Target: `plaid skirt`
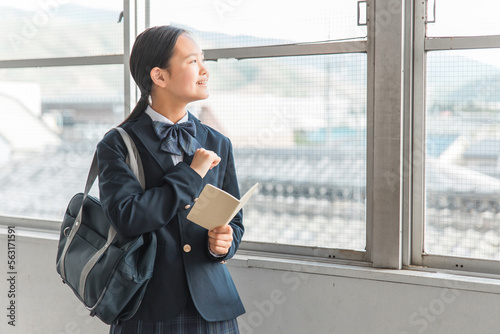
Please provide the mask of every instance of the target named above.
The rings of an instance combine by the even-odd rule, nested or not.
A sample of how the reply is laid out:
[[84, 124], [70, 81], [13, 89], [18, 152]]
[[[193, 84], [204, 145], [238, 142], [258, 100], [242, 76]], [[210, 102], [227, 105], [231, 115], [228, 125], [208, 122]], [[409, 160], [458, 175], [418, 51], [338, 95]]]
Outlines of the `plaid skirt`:
[[211, 322], [204, 320], [196, 309], [190, 297], [186, 306], [182, 312], [175, 318], [166, 322], [147, 322], [139, 320], [131, 320], [111, 325], [110, 334], [239, 334], [238, 325], [236, 319], [225, 321]]

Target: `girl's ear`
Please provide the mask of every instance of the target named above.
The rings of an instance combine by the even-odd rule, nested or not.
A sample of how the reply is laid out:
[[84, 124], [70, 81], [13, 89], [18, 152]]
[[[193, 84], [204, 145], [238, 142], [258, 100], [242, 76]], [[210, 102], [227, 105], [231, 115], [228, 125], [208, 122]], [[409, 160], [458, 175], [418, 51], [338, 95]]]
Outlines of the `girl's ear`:
[[153, 83], [162, 88], [165, 88], [167, 83], [166, 80], [166, 71], [161, 69], [158, 67], [154, 67], [150, 72], [151, 80], [152, 78]]

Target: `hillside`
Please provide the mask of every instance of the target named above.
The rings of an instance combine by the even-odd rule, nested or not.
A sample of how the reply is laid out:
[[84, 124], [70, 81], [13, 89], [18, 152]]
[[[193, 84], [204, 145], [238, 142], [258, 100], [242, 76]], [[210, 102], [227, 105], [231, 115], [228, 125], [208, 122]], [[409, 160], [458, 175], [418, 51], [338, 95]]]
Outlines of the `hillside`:
[[[363, 112], [366, 93], [366, 55], [349, 55], [294, 57], [236, 61], [226, 60], [210, 63], [212, 92], [251, 92], [255, 94], [265, 93], [283, 97], [296, 97], [315, 96], [333, 92], [331, 98], [340, 98], [350, 101], [356, 111]], [[118, 54], [123, 52], [123, 23], [117, 22], [121, 10], [97, 10], [66, 3], [48, 13], [32, 12], [0, 6], [1, 19], [0, 60]], [[455, 106], [469, 106], [486, 102], [490, 105], [500, 104], [500, 68], [456, 55], [441, 56], [442, 52], [431, 52], [428, 58], [428, 105], [431, 111], [451, 109]], [[115, 98], [123, 95], [122, 67], [118, 65], [83, 68], [60, 68], [0, 70], [0, 81], [38, 81], [41, 85], [43, 98], [61, 97], [67, 99], [75, 96], [84, 97], [97, 96]], [[288, 44], [290, 40], [262, 39], [247, 35], [233, 35], [216, 32], [195, 30], [191, 27], [182, 26], [195, 34], [202, 46], [212, 48], [249, 45]], [[51, 16], [45, 22], [39, 18]], [[462, 71], [467, 71], [467, 77], [462, 76]]]

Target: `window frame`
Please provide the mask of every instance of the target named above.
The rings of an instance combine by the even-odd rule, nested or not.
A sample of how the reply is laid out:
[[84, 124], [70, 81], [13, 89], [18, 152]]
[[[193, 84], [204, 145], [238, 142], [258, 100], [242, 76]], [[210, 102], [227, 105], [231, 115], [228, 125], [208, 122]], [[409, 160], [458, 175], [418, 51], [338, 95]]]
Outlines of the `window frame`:
[[[123, 25], [124, 53], [93, 56], [60, 57], [4, 60], [0, 60], [0, 69], [37, 68], [75, 66], [98, 65], [124, 65], [123, 75], [124, 75], [125, 96], [124, 103], [124, 117], [131, 112], [131, 106], [135, 105], [138, 98], [138, 94], [131, 78], [128, 62], [130, 51], [138, 31], [145, 29], [144, 24], [149, 23], [149, 8], [150, 0], [123, 0]], [[0, 215], [0, 225], [5, 225], [14, 226], [40, 233], [43, 231], [51, 233], [59, 230], [60, 221], [13, 216]], [[141, 8], [146, 14], [144, 20], [138, 19], [138, 13]], [[143, 27], [139, 26], [138, 22], [143, 22]]]
[[444, 37], [425, 37], [426, 25], [425, 17], [426, 9], [426, 4], [415, 0], [415, 38], [413, 55], [414, 59], [413, 117], [412, 182], [412, 197], [411, 238], [411, 251], [409, 265], [464, 272], [490, 274], [500, 274], [500, 261], [429, 254], [425, 253], [424, 243], [425, 213], [425, 104], [426, 60], [427, 52], [434, 51], [500, 48], [500, 35], [492, 36]]
[[[217, 61], [220, 59], [234, 59], [238, 60], [264, 58], [304, 56], [341, 54], [360, 53], [368, 53], [368, 40], [353, 39], [352, 41], [338, 41], [311, 43], [305, 43], [274, 45], [229, 48], [207, 49], [204, 50], [206, 61]], [[367, 205], [366, 236], [366, 247], [365, 251], [354, 250], [350, 249], [330, 248], [306, 246], [301, 245], [277, 244], [254, 241], [242, 241], [239, 248], [244, 251], [255, 251], [269, 253], [304, 256], [319, 258], [365, 262], [370, 262], [370, 250], [368, 246], [370, 237], [368, 218], [368, 207]], [[367, 171], [370, 169], [368, 161], [367, 162]], [[368, 181], [367, 183], [367, 199], [368, 197]], [[369, 107], [367, 107], [367, 113], [369, 113]]]
[[[139, 93], [131, 77], [128, 62], [132, 45], [138, 33], [149, 26], [149, 18], [150, 0], [124, 0], [123, 21], [124, 54], [118, 54], [84, 57], [51, 58], [35, 59], [11, 60], [0, 61], [0, 68], [42, 67], [59, 66], [100, 65], [116, 64], [124, 65], [124, 117], [128, 116], [138, 99]], [[369, 48], [374, 45], [367, 40], [354, 39], [351, 41], [325, 42], [284, 45], [263, 46], [205, 50], [206, 59], [216, 61], [223, 58], [231, 58], [242, 59], [331, 54], [360, 53], [368, 53], [368, 63], [371, 63]], [[369, 218], [371, 210], [369, 198], [370, 187], [367, 174], [367, 214], [366, 251], [347, 250], [343, 249], [310, 247], [297, 245], [286, 245], [246, 241], [242, 243], [241, 249], [293, 255], [302, 255], [323, 258], [366, 262], [371, 260], [371, 231]], [[22, 217], [0, 216], [0, 221], [15, 225], [22, 228], [33, 229], [39, 226], [44, 229], [53, 231], [57, 230], [57, 221], [49, 221], [45, 219], [30, 219]], [[372, 169], [372, 153], [368, 153], [367, 172]], [[370, 91], [373, 80], [369, 79], [368, 85]], [[366, 113], [371, 114], [370, 102]], [[368, 70], [368, 76], [373, 76], [373, 71]], [[367, 144], [371, 144], [369, 139], [367, 135]], [[367, 14], [374, 15], [374, 10]], [[367, 116], [370, 120], [374, 116]], [[366, 131], [371, 132], [368, 126]]]
[[[362, 251], [245, 241], [241, 245], [241, 251], [274, 254], [283, 257], [298, 255], [325, 261], [347, 260], [360, 265], [394, 269], [428, 267], [435, 269], [467, 271], [471, 274], [500, 274], [500, 261], [485, 260], [432, 255], [423, 253], [423, 241], [425, 202], [425, 155], [425, 97], [426, 52], [437, 50], [488, 48], [500, 48], [500, 36], [425, 38], [425, 25], [426, 1], [405, 0], [400, 2], [393, 0], [367, 0], [367, 39], [346, 41], [214, 49], [205, 50], [206, 59], [212, 61], [225, 58], [245, 59], [328, 54], [367, 53], [367, 79], [366, 226], [366, 250]], [[128, 115], [140, 96], [129, 72], [128, 61], [132, 45], [138, 33], [149, 26], [150, 0], [124, 0], [124, 18], [123, 23], [124, 53], [119, 54], [85, 57], [52, 58], [0, 61], [0, 68], [10, 68], [116, 64], [124, 65], [124, 79], [125, 91], [124, 116]], [[0, 215], [0, 223], [13, 225], [32, 230], [58, 232], [58, 222]], [[393, 183], [387, 182], [387, 176], [392, 177]], [[383, 206], [387, 203], [394, 203], [389, 206]]]

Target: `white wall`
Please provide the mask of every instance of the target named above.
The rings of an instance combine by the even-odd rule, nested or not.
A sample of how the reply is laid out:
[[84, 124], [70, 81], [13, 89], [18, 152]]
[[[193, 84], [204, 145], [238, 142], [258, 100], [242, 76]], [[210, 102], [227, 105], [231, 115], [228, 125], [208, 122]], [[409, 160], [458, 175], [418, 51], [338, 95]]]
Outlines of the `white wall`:
[[[239, 318], [241, 334], [264, 333], [364, 334], [454, 333], [497, 333], [500, 326], [498, 307], [500, 303], [500, 285], [496, 280], [459, 276], [441, 273], [430, 273], [414, 271], [394, 271], [306, 261], [277, 259], [246, 254], [242, 251], [229, 265], [247, 310], [246, 314]], [[69, 288], [63, 285], [55, 269], [55, 260], [57, 244], [54, 234], [43, 234], [44, 238], [25, 237], [23, 231], [17, 230], [18, 236], [16, 243], [16, 327], [9, 326], [7, 322], [8, 290], [6, 230], [0, 226], [0, 271], [2, 275], [0, 287], [0, 304], [3, 311], [0, 320], [0, 333], [47, 334], [107, 333], [109, 328], [97, 319], [89, 317]]]
[[371, 269], [361, 275], [346, 268], [340, 270], [337, 277], [335, 268], [328, 274], [311, 274], [292, 271], [238, 267], [232, 266], [232, 272], [248, 312], [240, 318], [240, 329], [242, 334], [260, 333], [368, 334], [397, 334], [430, 333], [435, 334], [498, 333], [500, 326], [500, 318], [498, 312], [500, 297], [499, 293], [472, 291], [468, 289], [475, 289], [467, 281], [439, 280], [433, 283], [441, 287], [419, 284], [430, 284], [425, 277], [401, 277], [402, 282], [395, 282], [394, 274], [389, 274], [385, 277], [376, 273], [369, 279]]
[[108, 333], [109, 329], [97, 319], [88, 316], [88, 312], [69, 288], [63, 284], [55, 268], [57, 245], [58, 241], [18, 236], [16, 243], [16, 318], [15, 327], [8, 325], [7, 311], [6, 309], [10, 300], [7, 295], [8, 286], [7, 277], [7, 240], [6, 235], [0, 235], [0, 272], [2, 277], [0, 287], [0, 333], [5, 334], [15, 333], [30, 334], [93, 334]]

